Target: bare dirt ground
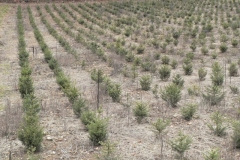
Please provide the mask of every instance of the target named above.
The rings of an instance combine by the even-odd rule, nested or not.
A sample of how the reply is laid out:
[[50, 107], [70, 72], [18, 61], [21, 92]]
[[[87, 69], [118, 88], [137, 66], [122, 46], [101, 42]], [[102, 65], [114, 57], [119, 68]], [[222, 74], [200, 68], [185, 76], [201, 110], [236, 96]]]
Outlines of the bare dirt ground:
[[[212, 60], [211, 56], [204, 57], [204, 65], [208, 72], [206, 80], [202, 82], [198, 82], [198, 68], [202, 65], [200, 61], [201, 57], [194, 59], [194, 73], [190, 76], [183, 76], [185, 83], [182, 93], [182, 98], [178, 105], [183, 106], [189, 102], [197, 102], [199, 106], [196, 116], [190, 121], [183, 120], [180, 108], [169, 108], [161, 98], [155, 98], [151, 91], [141, 91], [139, 81], [142, 75], [149, 73], [138, 70], [140, 76], [134, 81], [130, 78], [126, 77], [119, 73], [115, 74], [115, 68], [110, 66], [88, 50], [82, 45], [75, 42], [73, 38], [67, 35], [53, 20], [44, 8], [44, 5], [40, 5], [43, 15], [47, 17], [47, 20], [57, 31], [61, 35], [77, 49], [79, 58], [76, 59], [65, 51], [60, 45], [55, 38], [50, 35], [42, 22], [36, 8], [36, 4], [30, 5], [37, 25], [42, 34], [45, 41], [51, 49], [54, 56], [59, 62], [65, 74], [69, 76], [71, 80], [76, 86], [88, 103], [92, 110], [96, 110], [96, 91], [97, 87], [90, 74], [93, 68], [100, 68], [110, 77], [112, 81], [120, 83], [122, 90], [122, 98], [121, 103], [113, 103], [110, 97], [101, 90], [100, 102], [103, 111], [101, 116], [108, 119], [108, 138], [113, 142], [117, 143], [116, 151], [120, 159], [145, 160], [149, 160], [160, 159], [160, 143], [156, 138], [153, 132], [151, 123], [156, 121], [159, 118], [165, 117], [171, 120], [171, 125], [167, 128], [168, 133], [164, 140], [164, 159], [169, 160], [174, 159], [175, 155], [170, 146], [166, 143], [175, 137], [180, 130], [184, 133], [191, 136], [193, 140], [191, 147], [186, 153], [189, 160], [203, 160], [203, 153], [212, 148], [219, 148], [223, 160], [236, 160], [240, 159], [240, 151], [232, 148], [231, 138], [232, 132], [231, 126], [227, 130], [227, 135], [224, 137], [217, 137], [210, 131], [206, 124], [210, 122], [210, 116], [214, 111], [219, 110], [227, 116], [236, 117], [234, 113], [233, 100], [238, 95], [233, 95], [229, 89], [229, 85], [240, 86], [239, 77], [235, 77], [231, 79], [227, 78], [225, 87], [226, 95], [225, 100], [220, 105], [210, 108], [202, 102], [202, 97], [189, 96], [186, 90], [194, 84], [199, 86], [201, 94], [204, 90], [204, 87], [211, 84], [210, 74], [212, 61], [218, 61], [224, 66], [226, 62], [226, 56], [220, 54], [216, 60]], [[27, 5], [22, 5], [25, 31], [25, 39], [30, 55], [29, 59], [32, 70], [32, 76], [34, 83], [35, 93], [41, 103], [40, 122], [44, 130], [44, 138], [41, 151], [37, 155], [43, 160], [74, 159], [95, 159], [100, 149], [99, 147], [93, 147], [88, 138], [88, 133], [82, 123], [73, 113], [70, 102], [60, 89], [56, 82], [56, 78], [45, 61], [42, 53], [36, 40], [28, 18]], [[1, 127], [0, 150], [0, 159], [7, 159], [11, 150], [13, 159], [27, 159], [27, 156], [20, 141], [17, 140], [16, 132], [21, 118], [21, 99], [18, 90], [18, 77], [20, 70], [18, 63], [17, 37], [16, 22], [16, 6], [14, 4], [11, 9], [3, 21], [0, 28], [0, 41], [5, 43], [0, 48], [0, 120]], [[140, 125], [136, 121], [132, 111], [137, 101], [142, 101], [148, 103], [149, 107], [149, 115]], [[157, 74], [150, 74], [153, 79], [152, 86], [158, 84], [160, 88], [166, 86], [171, 80], [173, 76], [178, 73], [182, 75], [183, 70], [180, 64], [177, 69], [172, 71], [170, 80], [166, 82], [161, 81]], [[107, 56], [115, 60], [114, 64], [125, 64], [124, 60], [114, 53], [106, 49]], [[181, 65], [183, 58], [181, 55], [174, 55], [169, 54], [169, 58], [176, 58]], [[61, 19], [57, 12], [53, 8], [50, 3], [50, 8], [57, 17]], [[86, 62], [86, 66], [84, 70], [80, 64], [84, 59]], [[232, 61], [236, 61], [238, 57], [230, 54]], [[127, 38], [128, 43], [136, 43], [133, 39]], [[152, 47], [146, 47], [149, 53], [153, 51]], [[35, 47], [36, 54], [32, 54], [32, 47]], [[75, 28], [83, 27], [75, 22]], [[63, 12], [59, 4], [55, 5]], [[127, 102], [131, 107], [125, 106]], [[160, 65], [160, 59], [156, 63]], [[103, 35], [102, 39], [107, 40]], [[227, 69], [230, 64], [226, 64]], [[106, 31], [113, 34], [110, 30]]]
[[0, 47], [0, 82], [1, 80], [0, 89], [0, 137], [1, 135], [0, 142], [0, 159], [7, 159], [10, 150], [14, 154], [19, 156], [23, 154], [21, 154], [23, 147], [21, 143], [17, 138], [16, 134], [21, 120], [21, 103], [22, 103], [19, 91], [18, 90], [18, 79], [20, 72], [20, 67], [18, 64], [18, 42], [16, 26], [16, 6], [11, 6], [9, 11], [2, 21], [0, 29], [0, 40], [3, 44]]

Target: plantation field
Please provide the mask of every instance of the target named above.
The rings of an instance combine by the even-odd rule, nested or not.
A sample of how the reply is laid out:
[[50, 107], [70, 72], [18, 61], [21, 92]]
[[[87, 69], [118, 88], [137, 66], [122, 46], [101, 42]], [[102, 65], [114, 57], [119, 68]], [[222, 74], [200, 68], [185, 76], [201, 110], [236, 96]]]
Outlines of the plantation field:
[[167, 0], [145, 0], [135, 1], [124, 0], [118, 1], [63, 3], [33, 3], [0, 5], [0, 156], [0, 160], [11, 159], [34, 159], [55, 160], [59, 159], [80, 160], [95, 159], [154, 160], [160, 159], [169, 160], [178, 159], [201, 160], [207, 159], [240, 160], [240, 97], [239, 92], [240, 86], [239, 75], [240, 57], [239, 53], [240, 41], [240, 0], [187, 0], [183, 1]]

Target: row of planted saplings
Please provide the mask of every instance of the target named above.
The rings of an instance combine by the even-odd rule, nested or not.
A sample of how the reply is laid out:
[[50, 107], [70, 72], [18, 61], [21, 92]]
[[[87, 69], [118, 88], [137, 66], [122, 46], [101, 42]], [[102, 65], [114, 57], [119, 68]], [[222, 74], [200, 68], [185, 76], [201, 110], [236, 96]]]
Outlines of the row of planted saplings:
[[[44, 54], [46, 62], [49, 64], [50, 69], [52, 69], [56, 77], [58, 83], [65, 94], [73, 105], [72, 105], [74, 113], [79, 117], [81, 117], [82, 122], [87, 126], [88, 127], [86, 127], [89, 132], [89, 137], [91, 141], [92, 141], [94, 145], [98, 145], [107, 138], [107, 123], [106, 119], [101, 119], [99, 115], [95, 112], [90, 111], [89, 107], [87, 106], [87, 102], [81, 96], [76, 87], [72, 85], [70, 79], [66, 76], [65, 75], [57, 61], [52, 55], [52, 54], [49, 48], [45, 42], [41, 34], [36, 25], [30, 8], [28, 7], [30, 22], [34, 30], [34, 33], [37, 40]], [[113, 101], [119, 101], [121, 90], [119, 85], [112, 82], [111, 82], [109, 78], [106, 78], [105, 77], [109, 95], [112, 97]]]
[[29, 66], [29, 62], [28, 60], [29, 54], [26, 50], [26, 44], [24, 38], [24, 28], [22, 16], [22, 11], [20, 6], [18, 6], [17, 15], [17, 20], [18, 42], [19, 60], [19, 64], [21, 67], [21, 74], [19, 78], [19, 90], [21, 94], [21, 96], [23, 100], [23, 110], [24, 114], [21, 127], [20, 128], [18, 132], [18, 138], [25, 146], [29, 153], [30, 152], [39, 151], [43, 136], [43, 132], [42, 128], [39, 123], [39, 120], [38, 113], [40, 110], [39, 102], [35, 96], [34, 93], [33, 81], [31, 77], [32, 70]]

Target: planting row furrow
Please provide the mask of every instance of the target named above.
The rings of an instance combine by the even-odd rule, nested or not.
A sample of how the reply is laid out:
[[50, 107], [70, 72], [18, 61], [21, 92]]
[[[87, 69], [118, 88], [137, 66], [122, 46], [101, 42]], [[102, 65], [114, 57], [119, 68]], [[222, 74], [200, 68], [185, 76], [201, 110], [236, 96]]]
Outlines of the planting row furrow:
[[0, 7], [0, 83], [0, 144], [0, 159], [8, 159], [10, 156], [13, 160], [23, 156], [22, 155], [22, 151], [24, 147], [20, 140], [19, 142], [18, 136], [18, 132], [20, 128], [23, 114], [22, 109], [22, 100], [21, 95], [19, 91], [19, 79], [21, 71], [21, 67], [19, 65], [19, 50], [18, 46], [19, 42], [17, 26], [18, 25], [17, 12], [17, 6], [13, 5], [5, 4], [1, 4]]

